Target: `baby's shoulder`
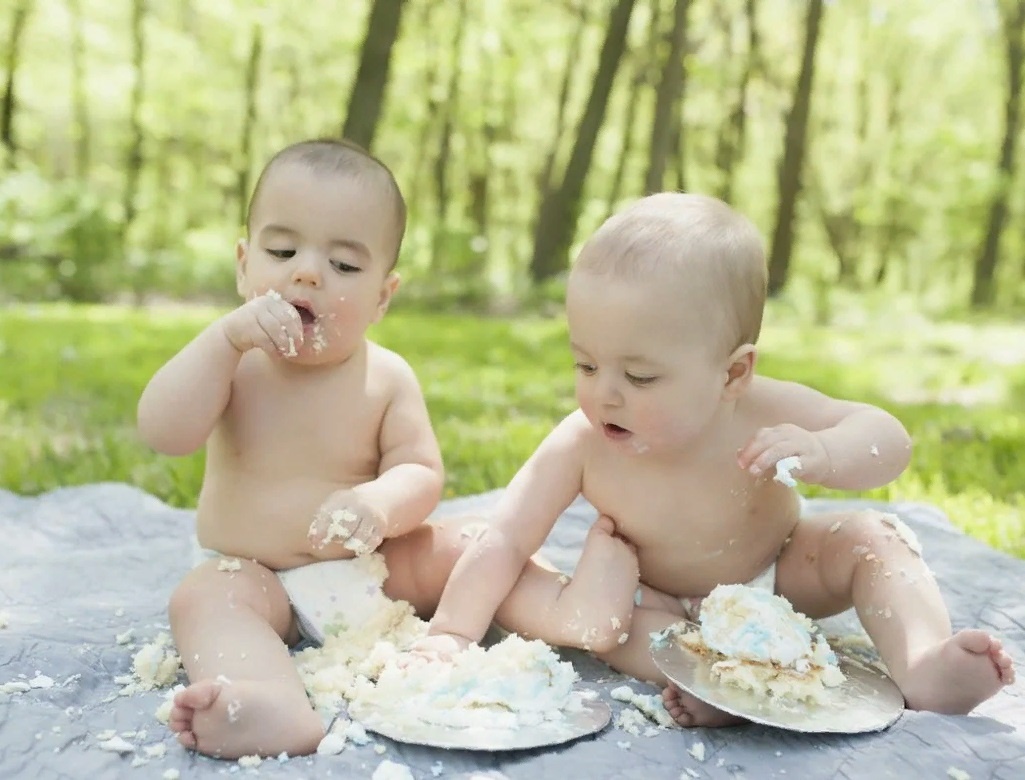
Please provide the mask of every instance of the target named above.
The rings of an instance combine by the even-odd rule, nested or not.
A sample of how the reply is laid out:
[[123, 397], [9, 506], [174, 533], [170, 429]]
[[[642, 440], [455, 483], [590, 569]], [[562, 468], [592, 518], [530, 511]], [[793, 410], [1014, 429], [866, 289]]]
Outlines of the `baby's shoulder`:
[[414, 371], [406, 359], [396, 352], [373, 342], [367, 341], [367, 371], [371, 381], [396, 390], [420, 386]]

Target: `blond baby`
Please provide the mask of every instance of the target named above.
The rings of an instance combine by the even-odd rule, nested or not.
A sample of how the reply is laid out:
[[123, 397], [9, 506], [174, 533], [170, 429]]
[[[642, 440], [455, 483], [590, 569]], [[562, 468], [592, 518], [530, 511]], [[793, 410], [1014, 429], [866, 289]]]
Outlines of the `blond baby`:
[[[636, 551], [640, 582], [626, 642], [598, 655], [619, 671], [666, 686], [663, 697], [670, 714], [682, 725], [723, 725], [736, 720], [669, 685], [650, 657], [649, 636], [684, 617], [695, 617], [701, 599], [719, 583], [748, 583], [780, 593], [811, 618], [835, 614], [853, 605], [911, 709], [964, 714], [1014, 680], [1013, 664], [997, 639], [977, 628], [954, 633], [937, 585], [912, 536], [892, 517], [873, 511], [844, 511], [801, 518], [797, 491], [775, 479], [777, 462], [796, 456], [801, 464], [791, 474], [801, 482], [842, 490], [865, 490], [889, 483], [905, 469], [912, 451], [907, 431], [891, 414], [867, 404], [836, 399], [801, 384], [756, 375], [757, 343], [765, 300], [766, 272], [761, 238], [751, 223], [719, 200], [698, 195], [665, 193], [646, 197], [607, 220], [583, 247], [568, 279], [567, 312], [579, 407], [552, 431], [509, 484], [490, 529], [457, 563], [420, 652], [447, 654], [478, 638], [524, 565], [570, 502], [581, 493]], [[635, 588], [635, 568], [606, 571], [607, 587]]]

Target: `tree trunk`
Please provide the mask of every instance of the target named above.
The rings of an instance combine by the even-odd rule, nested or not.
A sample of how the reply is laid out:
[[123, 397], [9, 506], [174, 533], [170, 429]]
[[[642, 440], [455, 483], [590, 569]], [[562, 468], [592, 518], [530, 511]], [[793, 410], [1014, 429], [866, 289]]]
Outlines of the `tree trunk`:
[[997, 172], [998, 186], [992, 200], [985, 238], [975, 265], [971, 302], [972, 308], [981, 308], [992, 304], [995, 297], [995, 276], [1001, 238], [1008, 214], [1008, 199], [1015, 172], [1015, 150], [1021, 117], [1022, 68], [1025, 57], [1025, 0], [1017, 0], [1012, 6], [1008, 1], [1001, 4], [1003, 26], [1006, 45], [1008, 80], [1005, 107], [1005, 127]]
[[342, 136], [370, 150], [383, 105], [389, 74], [392, 52], [398, 37], [402, 12], [405, 5], [405, 0], [374, 0], [370, 14], [356, 78], [351, 93]]
[[684, 60], [687, 41], [687, 19], [690, 0], [675, 0], [673, 26], [670, 34], [668, 51], [657, 90], [650, 142], [648, 167], [645, 179], [645, 193], [661, 191], [664, 185], [664, 175], [672, 142], [676, 140], [677, 154], [682, 140], [673, 130], [682, 126], [673, 121], [682, 111], [681, 99], [684, 77]]
[[[898, 246], [911, 232], [905, 224], [901, 211], [902, 197], [897, 195], [895, 189], [891, 184], [884, 194], [885, 212], [886, 216], [880, 231], [877, 249], [878, 265], [875, 275], [875, 286], [881, 286], [886, 280], [892, 256], [899, 252]], [[903, 129], [901, 104], [904, 86], [904, 73], [897, 71], [891, 84], [886, 123], [886, 135], [889, 140], [887, 159], [891, 169], [904, 159], [904, 142], [905, 134]], [[907, 181], [915, 181], [917, 177], [903, 179]]]
[[778, 172], [778, 203], [777, 218], [771, 246], [769, 265], [768, 294], [774, 295], [780, 292], [787, 282], [793, 242], [793, 222], [801, 186], [801, 170], [805, 154], [807, 126], [811, 100], [815, 56], [823, 8], [823, 0], [810, 0], [806, 22], [805, 41], [800, 72], [797, 80], [791, 109], [787, 118], [783, 153]]
[[451, 152], [455, 118], [458, 112], [458, 101], [462, 71], [462, 51], [467, 21], [467, 0], [458, 0], [457, 17], [451, 52], [451, 69], [447, 86], [445, 102], [442, 109], [443, 116], [437, 154], [433, 168], [433, 176], [435, 187], [435, 224], [433, 230], [431, 265], [435, 269], [441, 269], [445, 246], [448, 235], [448, 213], [450, 197], [448, 176], [451, 164]]
[[[427, 107], [414, 144], [414, 153], [413, 171], [407, 195], [407, 203], [412, 211], [419, 211], [423, 181], [426, 177], [429, 157], [430, 140], [438, 113], [438, 102], [436, 97], [438, 82], [438, 65], [440, 58], [434, 36], [422, 36], [418, 43], [426, 47], [426, 53], [421, 56], [423, 78], [422, 93]], [[428, 2], [421, 5], [422, 15], [416, 19], [419, 29], [432, 30], [432, 13], [436, 7], [433, 3]]]
[[621, 196], [623, 183], [628, 160], [632, 157], [635, 139], [636, 117], [641, 95], [647, 92], [645, 87], [653, 84], [657, 71], [657, 63], [653, 63], [653, 54], [657, 52], [660, 33], [660, 21], [662, 11], [659, 0], [651, 0], [651, 14], [646, 38], [642, 50], [633, 54], [634, 63], [630, 88], [626, 106], [621, 150], [617, 160], [612, 182], [606, 201], [606, 217], [613, 215]]
[[[498, 126], [493, 108], [495, 89], [495, 67], [494, 56], [491, 50], [481, 44], [479, 54], [482, 67], [480, 121], [469, 163], [468, 186], [470, 200], [469, 213], [476, 237], [483, 238], [490, 248], [489, 202], [492, 146], [498, 134]], [[485, 254], [474, 249], [481, 259], [479, 265], [481, 274], [486, 269]]]
[[14, 129], [14, 117], [17, 105], [16, 90], [16, 74], [19, 66], [20, 48], [31, 6], [31, 0], [23, 0], [14, 7], [11, 30], [8, 38], [5, 62], [6, 80], [0, 111], [0, 141], [7, 150], [7, 164], [12, 168], [18, 151]]
[[583, 38], [587, 28], [589, 8], [587, 2], [581, 2], [576, 8], [576, 22], [566, 55], [558, 96], [556, 121], [549, 150], [538, 178], [538, 189], [543, 198], [551, 190], [553, 172], [562, 139], [565, 137], [565, 128], [566, 112], [572, 85], [573, 75], [580, 60]]
[[567, 253], [575, 233], [582, 193], [597, 138], [606, 111], [608, 100], [625, 46], [634, 0], [617, 0], [610, 13], [607, 29], [594, 82], [561, 185], [548, 193], [542, 199], [535, 228], [534, 245], [530, 268], [531, 281], [538, 283], [556, 275], [567, 268]]
[[144, 131], [142, 125], [142, 105], [145, 87], [144, 73], [145, 51], [144, 23], [145, 17], [145, 0], [133, 0], [131, 22], [132, 46], [132, 62], [134, 77], [130, 98], [129, 120], [130, 126], [130, 139], [126, 162], [126, 179], [123, 204], [124, 219], [122, 226], [122, 235], [127, 235], [138, 211], [136, 201], [138, 185], [143, 163], [142, 149], [144, 140]]
[[85, 84], [85, 49], [83, 31], [83, 19], [80, 0], [68, 0], [68, 8], [72, 28], [71, 51], [72, 77], [72, 98], [74, 122], [75, 156], [75, 176], [81, 182], [87, 179], [91, 165], [91, 132], [88, 109], [88, 96]]
[[263, 32], [261, 24], [255, 23], [252, 29], [251, 41], [244, 82], [244, 94], [245, 100], [244, 117], [241, 130], [240, 155], [237, 176], [236, 196], [238, 208], [238, 225], [248, 227], [246, 224], [251, 175], [253, 167], [252, 138], [257, 119], [257, 97], [259, 90], [260, 67], [263, 49]]
[[753, 75], [760, 56], [759, 51], [760, 46], [757, 22], [757, 0], [745, 0], [745, 9], [748, 37], [748, 44], [746, 56], [737, 88], [737, 96], [726, 125], [720, 133], [719, 140], [716, 151], [716, 165], [722, 176], [718, 196], [727, 203], [732, 203], [736, 164], [743, 157], [746, 143], [746, 126], [748, 92]]

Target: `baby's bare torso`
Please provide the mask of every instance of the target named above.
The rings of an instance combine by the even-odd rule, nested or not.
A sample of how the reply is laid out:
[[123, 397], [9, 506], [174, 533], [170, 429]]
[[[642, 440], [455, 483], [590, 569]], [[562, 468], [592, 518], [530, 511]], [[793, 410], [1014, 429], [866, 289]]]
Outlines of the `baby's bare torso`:
[[256, 350], [243, 356], [234, 380], [230, 403], [208, 442], [206, 472], [197, 508], [197, 532], [200, 544], [226, 554], [255, 559], [273, 569], [287, 568], [315, 561], [304, 548], [305, 532], [323, 501], [333, 492], [366, 482], [378, 477], [380, 425], [389, 401], [387, 376], [371, 347], [366, 355], [354, 357], [342, 365], [311, 370], [284, 370]]
[[583, 495], [599, 512], [613, 518], [618, 532], [636, 546], [642, 582], [673, 596], [704, 596], [718, 583], [748, 582], [774, 562], [798, 520], [800, 507], [796, 493], [767, 477], [756, 480], [736, 464], [734, 447], [723, 447], [720, 455], [708, 457], [695, 464], [659, 462], [639, 455], [617, 451], [600, 440], [596, 432], [584, 466]]

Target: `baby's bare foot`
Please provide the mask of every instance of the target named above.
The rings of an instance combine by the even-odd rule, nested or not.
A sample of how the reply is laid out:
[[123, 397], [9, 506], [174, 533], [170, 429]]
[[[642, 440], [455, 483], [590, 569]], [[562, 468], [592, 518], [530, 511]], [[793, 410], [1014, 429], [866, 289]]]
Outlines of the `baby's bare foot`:
[[1015, 672], [1012, 659], [1003, 649], [1001, 642], [982, 630], [967, 629], [932, 647], [910, 665], [901, 687], [909, 708], [949, 714], [966, 714], [1005, 686], [1014, 682]]
[[567, 625], [577, 634], [565, 637], [568, 644], [599, 652], [607, 652], [625, 641], [634, 607], [634, 595], [639, 580], [637, 556], [634, 547], [621, 537], [615, 535], [615, 523], [606, 516], [601, 516], [589, 530], [572, 580], [559, 600], [559, 611], [567, 616]]
[[304, 695], [299, 699], [292, 685], [260, 681], [221, 682], [205, 679], [194, 683], [175, 695], [168, 724], [184, 747], [215, 757], [233, 759], [246, 755], [275, 756], [283, 752], [293, 755], [303, 755], [313, 751], [323, 736], [323, 726], [318, 715], [313, 711]]
[[663, 691], [662, 696], [664, 706], [671, 717], [681, 726], [686, 728], [695, 727], [720, 727], [745, 723], [744, 719], [726, 712], [722, 711], [682, 690], [671, 682]]

